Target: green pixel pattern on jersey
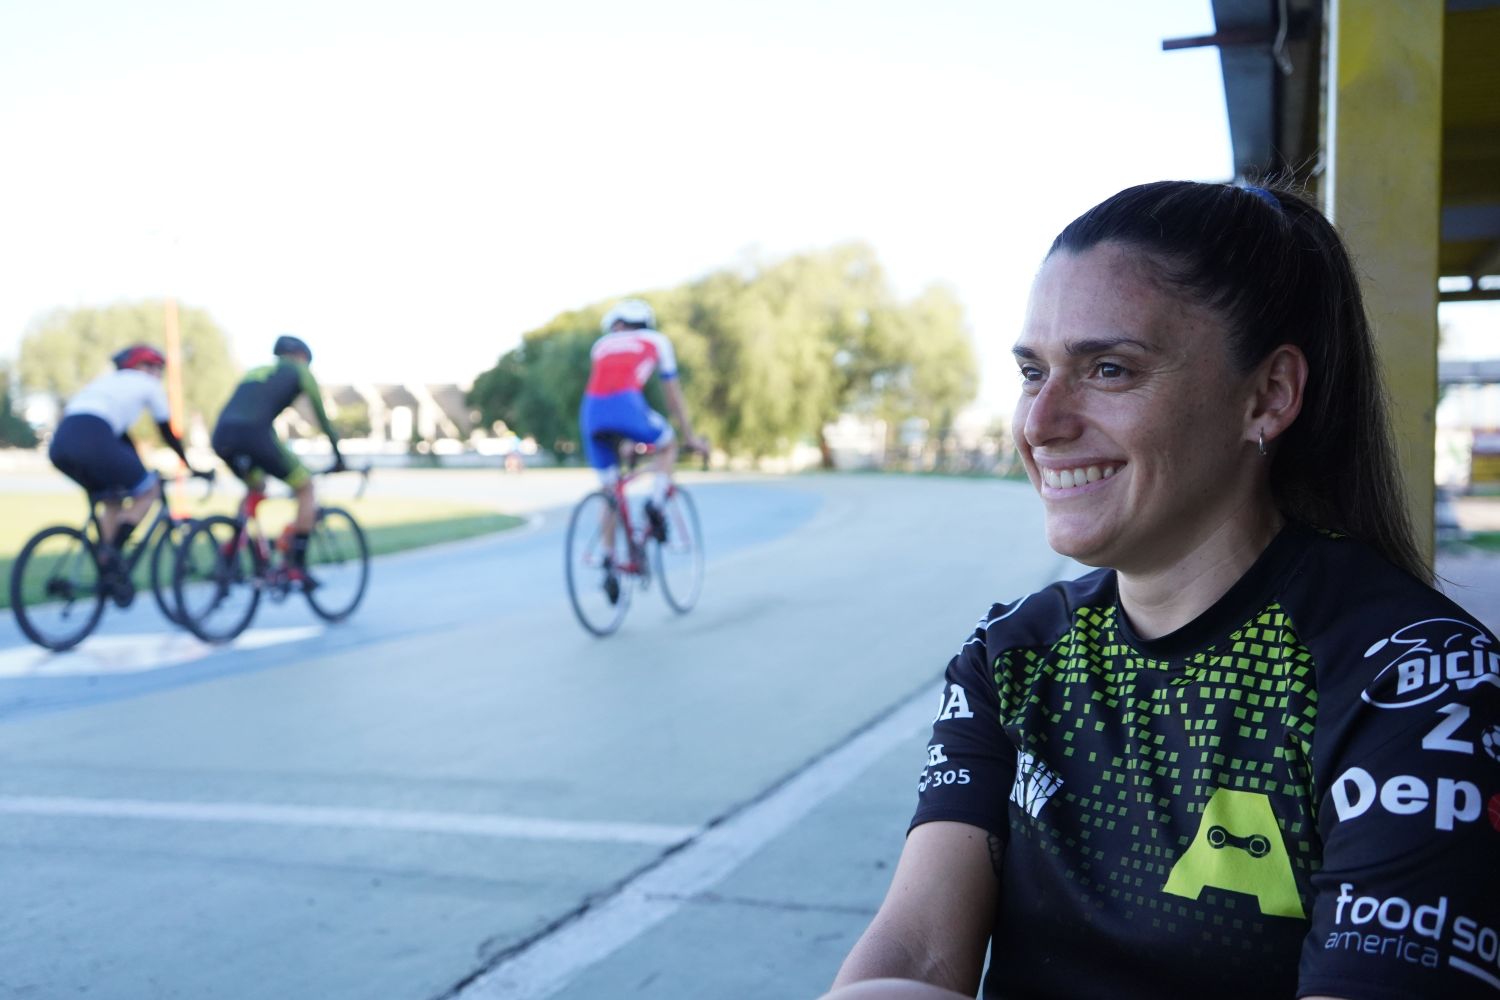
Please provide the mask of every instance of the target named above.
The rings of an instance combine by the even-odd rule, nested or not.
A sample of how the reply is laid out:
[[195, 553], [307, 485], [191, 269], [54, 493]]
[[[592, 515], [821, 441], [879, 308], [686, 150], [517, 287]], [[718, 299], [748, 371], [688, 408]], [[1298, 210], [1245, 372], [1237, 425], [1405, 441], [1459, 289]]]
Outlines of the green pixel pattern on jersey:
[[1254, 896], [1208, 886], [1196, 900], [1162, 891], [1174, 867], [1198, 834], [1206, 805], [1219, 788], [1265, 796], [1280, 829], [1253, 832], [1280, 835], [1304, 911], [1313, 899], [1309, 878], [1316, 865], [1311, 748], [1317, 701], [1311, 657], [1280, 606], [1273, 603], [1217, 645], [1181, 661], [1149, 660], [1123, 641], [1113, 605], [1077, 609], [1070, 629], [1049, 649], [1019, 649], [1001, 655], [994, 664], [1003, 724], [1021, 746], [1068, 776], [1058, 796], [1069, 808], [1041, 810], [1035, 819], [1012, 812], [1011, 850], [1038, 850], [1065, 865], [1062, 875], [1076, 884], [1096, 914], [1147, 921], [1171, 934], [1196, 925], [1205, 946], [1256, 953], [1255, 928], [1266, 920]]

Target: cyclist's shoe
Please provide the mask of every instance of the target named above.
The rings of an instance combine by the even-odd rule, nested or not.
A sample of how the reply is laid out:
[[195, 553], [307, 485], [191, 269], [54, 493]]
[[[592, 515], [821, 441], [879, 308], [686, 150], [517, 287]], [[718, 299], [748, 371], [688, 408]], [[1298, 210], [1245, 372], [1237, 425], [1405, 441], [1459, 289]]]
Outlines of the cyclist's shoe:
[[100, 546], [98, 557], [100, 590], [122, 609], [128, 607], [133, 601], [135, 594], [134, 586], [128, 575], [120, 553], [111, 545]]
[[621, 587], [619, 579], [614, 568], [612, 558], [606, 557], [604, 561], [605, 578], [602, 585], [607, 599], [612, 606], [618, 603], [621, 592]]
[[649, 523], [651, 536], [659, 543], [667, 542], [667, 524], [665, 516], [652, 500], [647, 500], [644, 507], [647, 519]]
[[286, 578], [291, 587], [306, 592], [314, 591], [319, 585], [317, 579], [303, 567], [293, 566], [286, 569]]

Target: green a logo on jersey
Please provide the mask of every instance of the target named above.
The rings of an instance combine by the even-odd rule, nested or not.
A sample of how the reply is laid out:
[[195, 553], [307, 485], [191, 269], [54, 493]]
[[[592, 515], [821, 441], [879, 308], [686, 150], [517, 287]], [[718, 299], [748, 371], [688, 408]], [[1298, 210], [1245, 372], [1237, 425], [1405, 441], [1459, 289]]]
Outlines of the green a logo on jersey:
[[1206, 806], [1195, 838], [1173, 867], [1163, 891], [1196, 901], [1205, 887], [1231, 890], [1256, 897], [1263, 915], [1305, 918], [1287, 851], [1267, 795], [1221, 788], [1215, 790]]

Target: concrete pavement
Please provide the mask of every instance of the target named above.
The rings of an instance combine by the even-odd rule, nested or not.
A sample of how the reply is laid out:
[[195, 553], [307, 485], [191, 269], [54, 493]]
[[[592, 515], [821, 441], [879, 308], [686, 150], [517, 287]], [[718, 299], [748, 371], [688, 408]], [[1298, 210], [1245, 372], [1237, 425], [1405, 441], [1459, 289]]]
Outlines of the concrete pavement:
[[[1026, 487], [1000, 483], [883, 477], [706, 480], [697, 492], [711, 540], [708, 591], [694, 614], [677, 619], [648, 593], [615, 638], [598, 642], [578, 630], [561, 595], [558, 508], [589, 486], [586, 476], [538, 475], [526, 493], [497, 473], [387, 479], [387, 486], [491, 499], [499, 508], [539, 513], [531, 531], [379, 560], [368, 605], [347, 625], [260, 649], [230, 650], [131, 675], [0, 677], [0, 996], [194, 997], [713, 998], [815, 998], [879, 904], [905, 832], [941, 667], [991, 600], [1006, 599], [1072, 571], [1041, 543], [1039, 510]], [[150, 611], [108, 618], [105, 635], [127, 636], [160, 627]], [[292, 601], [263, 615], [265, 628], [305, 627], [311, 616]]]
[[[599, 931], [588, 916], [624, 899], [651, 921], [607, 924], [595, 946], [573, 947], [560, 989], [585, 989], [590, 975], [639, 984], [649, 997], [817, 995], [884, 889], [887, 859], [898, 849], [935, 683], [947, 658], [992, 600], [1017, 594], [1056, 574], [1059, 560], [1042, 544], [1034, 501], [1016, 485], [943, 480], [818, 478], [703, 484], [697, 493], [711, 540], [708, 590], [694, 614], [678, 619], [647, 594], [616, 637], [598, 642], [576, 627], [561, 592], [558, 519], [549, 513], [532, 533], [377, 562], [369, 604], [346, 626], [267, 650], [230, 650], [142, 675], [150, 684], [114, 688], [40, 676], [1, 680], [0, 881], [0, 994], [130, 997], [450, 996], [574, 927]], [[307, 612], [289, 601], [263, 624], [307, 623]], [[840, 750], [872, 734], [881, 750], [838, 762]], [[118, 615], [106, 628], [146, 628], [145, 616]], [[701, 951], [702, 936], [725, 938], [722, 950]], [[844, 815], [845, 800], [879, 822]]]

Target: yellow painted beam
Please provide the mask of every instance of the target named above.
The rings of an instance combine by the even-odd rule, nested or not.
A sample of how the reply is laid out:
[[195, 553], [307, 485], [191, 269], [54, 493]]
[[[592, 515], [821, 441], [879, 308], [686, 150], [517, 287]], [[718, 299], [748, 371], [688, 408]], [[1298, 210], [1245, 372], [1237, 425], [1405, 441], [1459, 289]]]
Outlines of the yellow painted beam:
[[1329, 23], [1329, 61], [1326, 127], [1327, 174], [1323, 188], [1326, 209], [1341, 230], [1355, 257], [1393, 403], [1393, 423], [1419, 542], [1431, 559], [1434, 537], [1435, 410], [1437, 399], [1437, 287], [1439, 238], [1444, 0], [1332, 0]]

